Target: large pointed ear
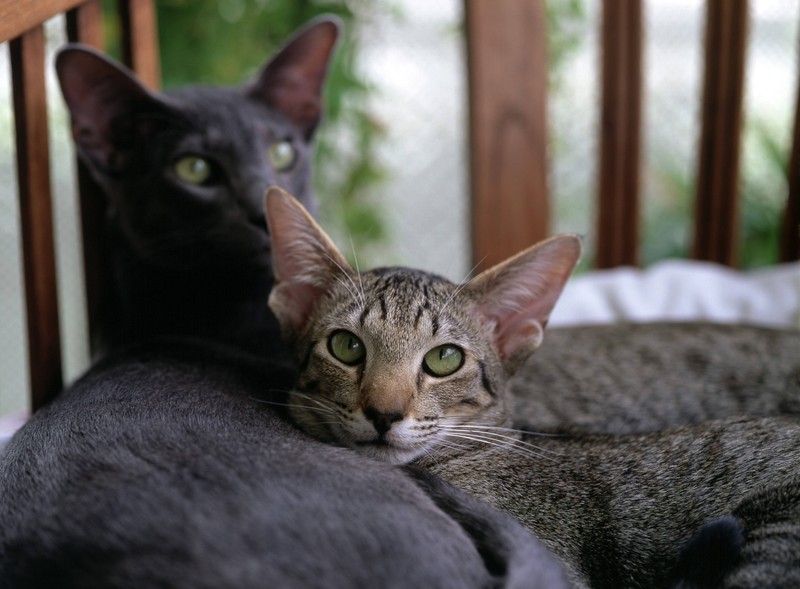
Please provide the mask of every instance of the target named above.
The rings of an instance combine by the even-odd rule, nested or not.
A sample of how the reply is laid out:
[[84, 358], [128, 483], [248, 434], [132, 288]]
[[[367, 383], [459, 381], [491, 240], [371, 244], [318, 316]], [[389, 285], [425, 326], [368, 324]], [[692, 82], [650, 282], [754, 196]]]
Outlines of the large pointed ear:
[[284, 336], [291, 339], [305, 328], [307, 322], [320, 300], [338, 280], [354, 276], [355, 272], [327, 235], [298, 201], [281, 188], [273, 186], [267, 192], [265, 199], [265, 210], [271, 240], [273, 269], [275, 283], [269, 297], [269, 306], [278, 319]]
[[554, 306], [566, 282], [580, 258], [582, 247], [581, 239], [575, 235], [560, 235], [544, 241], [487, 270], [471, 281], [468, 287], [476, 301], [476, 311], [481, 321], [493, 338], [506, 368], [513, 372], [541, 343], [544, 329]]
[[312, 21], [295, 33], [292, 37], [264, 67], [256, 78], [247, 85], [247, 94], [263, 101], [269, 106], [283, 113], [302, 130], [309, 140], [321, 118], [323, 110], [323, 88], [329, 65], [340, 30], [340, 21], [333, 16], [325, 16]]
[[81, 44], [67, 44], [56, 56], [55, 67], [64, 98], [71, 115], [73, 137], [80, 150], [96, 164], [107, 169], [117, 169], [121, 163], [119, 159], [132, 140], [135, 115], [148, 110], [161, 110], [164, 106], [162, 100], [145, 88], [133, 73], [92, 48]]

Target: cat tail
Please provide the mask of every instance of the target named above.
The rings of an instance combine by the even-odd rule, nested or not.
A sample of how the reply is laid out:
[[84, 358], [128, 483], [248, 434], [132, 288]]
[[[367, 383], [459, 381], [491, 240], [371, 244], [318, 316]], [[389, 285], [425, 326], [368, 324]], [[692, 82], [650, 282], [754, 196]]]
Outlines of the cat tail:
[[456, 521], [473, 541], [477, 550], [481, 556], [489, 574], [496, 582], [492, 586], [510, 589], [566, 589], [573, 586], [564, 565], [532, 534], [512, 517], [461, 491], [426, 471], [412, 466], [406, 466], [402, 469], [429, 495], [436, 505]]
[[744, 541], [744, 532], [738, 519], [731, 515], [726, 515], [705, 524], [688, 542], [681, 551], [672, 576], [671, 589], [722, 589], [723, 581], [738, 563]]

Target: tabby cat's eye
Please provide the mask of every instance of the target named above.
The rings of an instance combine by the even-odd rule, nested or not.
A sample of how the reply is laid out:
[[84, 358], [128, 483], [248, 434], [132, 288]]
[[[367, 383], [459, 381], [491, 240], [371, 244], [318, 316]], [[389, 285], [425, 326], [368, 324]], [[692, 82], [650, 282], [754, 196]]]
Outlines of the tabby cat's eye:
[[185, 156], [178, 160], [174, 165], [174, 171], [181, 180], [192, 184], [201, 185], [207, 182], [211, 178], [212, 170], [210, 163], [206, 159], [196, 156]]
[[366, 353], [364, 344], [357, 336], [350, 332], [345, 330], [340, 330], [332, 333], [328, 340], [328, 348], [330, 353], [338, 360], [347, 365], [357, 365], [363, 361]]
[[272, 144], [269, 148], [268, 155], [271, 166], [277, 171], [285, 171], [292, 167], [295, 161], [296, 154], [293, 145], [288, 140], [284, 140]]
[[445, 344], [434, 348], [425, 354], [423, 361], [423, 367], [426, 372], [432, 376], [441, 377], [449, 376], [457, 371], [463, 365], [464, 359], [464, 355], [461, 349], [454, 345], [450, 344]]

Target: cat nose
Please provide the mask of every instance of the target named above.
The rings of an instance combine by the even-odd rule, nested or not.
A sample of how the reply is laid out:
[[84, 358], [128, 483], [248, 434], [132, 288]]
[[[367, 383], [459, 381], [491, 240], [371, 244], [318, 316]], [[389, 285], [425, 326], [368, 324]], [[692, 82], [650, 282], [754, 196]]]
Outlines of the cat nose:
[[363, 410], [364, 415], [372, 422], [379, 436], [382, 436], [390, 430], [392, 426], [392, 424], [403, 419], [403, 414], [398, 412], [390, 412], [388, 413], [382, 412], [370, 406], [366, 406]]

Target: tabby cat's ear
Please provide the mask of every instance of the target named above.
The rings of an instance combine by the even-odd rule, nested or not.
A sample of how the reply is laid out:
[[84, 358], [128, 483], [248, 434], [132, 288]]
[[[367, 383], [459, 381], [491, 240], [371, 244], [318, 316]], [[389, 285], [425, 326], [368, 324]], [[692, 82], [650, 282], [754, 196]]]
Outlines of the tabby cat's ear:
[[63, 95], [71, 116], [73, 138], [80, 150], [99, 166], [109, 169], [115, 169], [119, 167], [124, 146], [132, 143], [131, 136], [136, 130], [136, 115], [146, 112], [164, 111], [167, 107], [159, 97], [145, 88], [133, 73], [91, 47], [79, 44], [67, 44], [56, 56], [55, 67]]
[[355, 273], [331, 240], [299, 202], [281, 188], [273, 186], [268, 190], [265, 200], [266, 216], [271, 240], [273, 268], [275, 283], [269, 297], [269, 307], [277, 317], [284, 335], [290, 338], [302, 331], [320, 299], [337, 281]]
[[312, 21], [296, 33], [265, 66], [257, 77], [247, 87], [248, 94], [264, 101], [267, 105], [280, 111], [299, 127], [309, 140], [321, 118], [323, 110], [323, 87], [340, 28], [339, 20], [331, 16], [326, 16]]
[[549, 316], [566, 282], [580, 258], [582, 247], [581, 239], [575, 235], [560, 235], [544, 241], [487, 270], [470, 282], [469, 288], [477, 302], [476, 311], [481, 321], [492, 335], [505, 365], [512, 371], [540, 345]]

